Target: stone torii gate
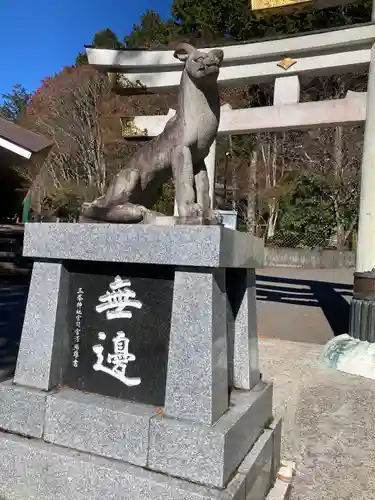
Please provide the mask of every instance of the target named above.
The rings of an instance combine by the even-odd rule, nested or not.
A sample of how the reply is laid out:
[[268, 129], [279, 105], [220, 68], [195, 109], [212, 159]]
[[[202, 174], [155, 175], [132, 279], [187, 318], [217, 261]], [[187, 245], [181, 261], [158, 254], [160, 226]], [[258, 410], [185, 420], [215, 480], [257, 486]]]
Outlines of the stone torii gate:
[[[354, 279], [354, 297], [351, 310], [350, 335], [375, 342], [375, 197], [373, 193], [375, 185], [375, 171], [373, 167], [375, 156], [375, 25], [370, 23], [326, 31], [265, 41], [220, 47], [224, 52], [224, 64], [219, 77], [219, 86], [236, 87], [250, 83], [275, 82], [274, 106], [265, 108], [255, 108], [227, 111], [222, 112], [219, 134], [233, 134], [328, 126], [358, 123], [366, 120], [361, 182], [361, 193], [356, 273]], [[176, 91], [181, 75], [181, 63], [173, 58], [173, 51], [119, 50], [98, 49], [86, 47], [89, 63], [99, 68], [107, 70], [115, 92], [125, 95]], [[343, 99], [305, 103], [299, 103], [299, 76], [329, 75], [363, 71], [369, 69], [368, 92]], [[148, 131], [145, 135], [152, 136], [164, 126], [166, 117], [135, 117], [133, 123], [135, 130]], [[214, 161], [209, 162], [212, 194]]]

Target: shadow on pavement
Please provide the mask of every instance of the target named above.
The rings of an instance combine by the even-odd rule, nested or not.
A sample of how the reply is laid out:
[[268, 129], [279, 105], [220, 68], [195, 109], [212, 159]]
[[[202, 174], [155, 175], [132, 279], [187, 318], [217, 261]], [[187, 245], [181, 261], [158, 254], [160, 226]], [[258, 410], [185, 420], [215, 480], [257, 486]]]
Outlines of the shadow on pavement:
[[349, 300], [352, 295], [352, 286], [347, 284], [330, 282], [279, 277], [262, 275], [257, 275], [257, 299], [266, 302], [275, 302], [297, 306], [307, 306], [321, 309], [330, 325], [331, 329], [335, 336], [348, 332], [349, 316]]

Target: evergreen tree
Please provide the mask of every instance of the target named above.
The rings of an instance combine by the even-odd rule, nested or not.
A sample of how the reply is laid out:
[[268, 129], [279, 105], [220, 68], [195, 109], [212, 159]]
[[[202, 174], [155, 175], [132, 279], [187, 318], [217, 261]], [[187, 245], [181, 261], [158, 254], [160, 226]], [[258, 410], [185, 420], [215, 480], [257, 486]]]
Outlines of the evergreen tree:
[[171, 19], [164, 21], [159, 14], [152, 10], [148, 10], [142, 16], [139, 24], [133, 26], [131, 34], [125, 37], [125, 43], [127, 48], [148, 48], [168, 45], [178, 34], [179, 30], [179, 26]]
[[26, 90], [21, 84], [14, 84], [10, 93], [6, 93], [1, 95], [4, 101], [2, 105], [0, 105], [0, 116], [9, 120], [16, 121], [22, 114], [26, 108], [30, 99], [30, 94]]
[[[107, 28], [103, 30], [96, 33], [93, 38], [91, 45], [96, 48], [109, 49], [116, 49], [123, 48], [123, 44], [119, 40], [116, 34], [111, 30], [111, 29]], [[76, 59], [76, 64], [77, 66], [89, 63], [88, 62], [86, 53], [79, 52], [79, 53]]]
[[307, 31], [332, 28], [371, 21], [372, 2], [368, 0], [363, 0], [343, 6], [317, 10], [311, 9], [283, 14], [279, 13], [266, 12], [261, 14], [251, 10], [248, 0], [199, 0], [173, 0], [171, 11], [174, 18], [179, 24], [184, 33], [189, 34], [203, 30], [210, 33], [215, 38], [222, 35], [233, 40], [248, 40], [265, 37], [301, 33]]

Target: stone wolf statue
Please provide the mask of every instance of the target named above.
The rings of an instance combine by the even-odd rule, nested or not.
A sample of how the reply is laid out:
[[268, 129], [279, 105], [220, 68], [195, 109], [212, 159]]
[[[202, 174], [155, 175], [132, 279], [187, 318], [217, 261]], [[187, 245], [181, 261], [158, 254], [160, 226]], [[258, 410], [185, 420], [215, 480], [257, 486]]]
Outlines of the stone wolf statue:
[[212, 50], [207, 53], [200, 51], [188, 44], [182, 43], [175, 49], [174, 57], [185, 63], [179, 90], [177, 112], [167, 123], [163, 132], [139, 149], [126, 167], [117, 174], [105, 194], [91, 203], [85, 203], [82, 207], [80, 220], [84, 222], [97, 221], [120, 223], [132, 223], [147, 222], [152, 213], [150, 209], [158, 200], [163, 184], [173, 176], [179, 217], [187, 223], [198, 219], [207, 223], [219, 223], [219, 217], [210, 209], [209, 184], [205, 162], [209, 150], [217, 135], [220, 117], [220, 102], [217, 81], [221, 64], [223, 60], [223, 50]]

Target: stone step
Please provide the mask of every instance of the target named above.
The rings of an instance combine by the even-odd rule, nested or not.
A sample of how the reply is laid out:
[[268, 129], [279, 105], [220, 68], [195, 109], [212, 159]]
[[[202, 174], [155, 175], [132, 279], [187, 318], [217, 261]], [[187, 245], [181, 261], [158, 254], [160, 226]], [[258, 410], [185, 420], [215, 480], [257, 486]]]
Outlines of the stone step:
[[38, 439], [28, 439], [18, 436], [0, 432], [0, 498], [36, 498], [40, 500], [64, 500], [71, 498], [78, 500], [101, 500], [109, 498], [117, 500], [238, 500], [265, 499], [273, 484], [275, 476], [273, 462], [277, 432], [273, 429], [268, 429], [262, 436], [246, 456], [240, 467], [227, 486], [222, 489], [203, 486], [155, 472], [117, 460], [102, 458], [87, 453], [77, 452], [59, 446], [48, 444]]

